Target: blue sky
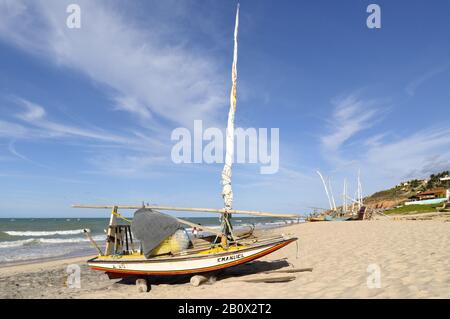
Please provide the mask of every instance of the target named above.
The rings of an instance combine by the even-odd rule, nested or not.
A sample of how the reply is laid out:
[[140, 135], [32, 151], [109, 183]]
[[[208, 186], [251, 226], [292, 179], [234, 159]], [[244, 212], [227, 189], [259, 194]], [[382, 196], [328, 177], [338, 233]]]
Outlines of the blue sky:
[[[206, 125], [225, 127], [228, 109], [235, 1], [34, 1], [0, 0], [0, 217], [106, 216], [106, 213], [71, 209], [71, 203], [149, 203], [205, 207], [222, 207], [219, 164], [173, 164], [170, 158], [170, 132], [177, 127], [191, 127], [195, 119], [202, 119]], [[351, 192], [355, 190], [357, 173], [360, 168], [364, 195], [393, 185], [404, 179], [422, 177], [450, 167], [450, 54], [448, 1], [352, 1], [270, 1], [242, 0], [239, 40], [237, 127], [280, 128], [280, 170], [274, 175], [260, 175], [258, 164], [237, 164], [233, 172], [234, 208], [303, 213], [311, 206], [327, 207], [327, 200], [316, 170], [331, 178], [335, 196], [340, 204], [343, 180], [347, 179]], [[372, 2], [381, 6], [382, 29], [368, 29], [366, 8]], [[66, 8], [72, 2], [81, 6], [81, 29], [68, 29]]]

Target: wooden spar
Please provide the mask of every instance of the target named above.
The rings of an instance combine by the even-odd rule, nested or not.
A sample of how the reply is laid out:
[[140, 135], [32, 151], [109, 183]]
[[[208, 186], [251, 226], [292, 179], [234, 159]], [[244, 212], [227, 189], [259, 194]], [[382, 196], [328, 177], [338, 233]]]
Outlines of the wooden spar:
[[105, 251], [105, 255], [110, 255], [112, 250], [112, 245], [113, 243], [111, 241], [112, 235], [112, 231], [113, 231], [111, 226], [113, 226], [117, 224], [117, 215], [118, 207], [116, 206], [111, 206], [108, 208], [112, 209], [110, 219], [109, 226], [107, 232], [107, 237]]
[[176, 217], [173, 218], [177, 219], [180, 223], [188, 225], [192, 227], [195, 227], [200, 228], [207, 231], [219, 236], [219, 237], [223, 236], [223, 233], [219, 231], [206, 227], [205, 226], [190, 222]]
[[129, 237], [132, 250], [132, 251], [136, 250], [134, 248], [133, 238], [131, 230], [131, 228], [127, 228], [127, 230], [125, 231], [127, 231], [129, 235], [128, 235]]
[[235, 210], [231, 210], [225, 211], [224, 209], [202, 208], [178, 207], [165, 206], [147, 205], [83, 205], [78, 205], [72, 205], [73, 208], [82, 208], [105, 209], [111, 209], [115, 207], [118, 209], [136, 209], [145, 208], [166, 211], [175, 211], [194, 212], [215, 213], [219, 213], [223, 214], [227, 213], [232, 214], [241, 214], [258, 216], [277, 217], [294, 218], [298, 218], [302, 216], [294, 214], [281, 214], [266, 212], [257, 211]]
[[270, 273], [290, 273], [307, 272], [312, 272], [313, 270], [313, 268], [299, 268], [301, 269], [295, 268], [290, 268], [288, 269], [275, 270], [263, 272], [267, 274]]
[[90, 234], [90, 230], [86, 229], [84, 229], [83, 232], [84, 232], [91, 243], [97, 250], [99, 254], [99, 255], [103, 255], [103, 254], [101, 250]]
[[241, 281], [251, 283], [275, 283], [292, 281], [296, 279], [296, 277], [294, 276], [284, 275], [286, 276], [270, 276], [258, 278], [247, 278], [234, 280], [237, 282]]
[[129, 243], [128, 243], [129, 241], [128, 236], [128, 232], [126, 228], [125, 231], [125, 239], [126, 247], [126, 251], [129, 251]]
[[239, 282], [260, 283], [269, 283], [284, 282], [291, 281], [296, 279], [295, 275], [284, 275], [280, 276], [279, 274], [268, 274], [262, 273], [264, 274], [256, 274], [246, 275], [236, 278], [233, 277], [222, 280], [224, 282]]

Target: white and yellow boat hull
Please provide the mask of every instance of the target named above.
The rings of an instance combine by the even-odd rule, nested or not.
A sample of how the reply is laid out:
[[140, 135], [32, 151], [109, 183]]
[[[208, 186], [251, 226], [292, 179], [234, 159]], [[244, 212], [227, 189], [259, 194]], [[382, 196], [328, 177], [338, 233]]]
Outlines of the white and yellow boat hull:
[[178, 275], [199, 273], [219, 270], [240, 265], [264, 256], [273, 252], [298, 239], [294, 237], [281, 237], [273, 239], [254, 243], [247, 245], [231, 246], [226, 250], [220, 247], [206, 249], [195, 253], [181, 254], [174, 256], [160, 256], [147, 259], [142, 255], [103, 256], [99, 256], [89, 260], [88, 265], [92, 269], [106, 272], [111, 277], [118, 278], [133, 275]]

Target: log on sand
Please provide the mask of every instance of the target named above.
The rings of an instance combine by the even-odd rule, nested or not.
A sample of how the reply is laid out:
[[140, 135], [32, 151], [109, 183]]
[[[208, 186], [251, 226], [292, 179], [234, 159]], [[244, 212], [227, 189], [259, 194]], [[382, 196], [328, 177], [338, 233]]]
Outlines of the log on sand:
[[[231, 282], [238, 282], [261, 283], [269, 283], [286, 282], [291, 281], [296, 279], [296, 277], [292, 275], [278, 275], [281, 273], [290, 273], [288, 274], [303, 272], [309, 272], [313, 271], [313, 268], [291, 268], [287, 269], [284, 269], [269, 271], [253, 274], [248, 275], [244, 275], [236, 277], [226, 278], [220, 281]], [[190, 283], [194, 286], [197, 287], [207, 282], [212, 283], [216, 282], [216, 276], [199, 275], [195, 275], [190, 279]]]
[[136, 286], [139, 293], [141, 293], [148, 292], [149, 288], [148, 290], [149, 286], [147, 280], [143, 278], [140, 278], [136, 280]]
[[190, 282], [193, 286], [197, 287], [206, 282], [213, 283], [216, 281], [216, 277], [212, 275], [208, 276], [204, 275], [195, 275], [191, 277]]
[[[257, 275], [249, 275], [236, 278], [234, 277], [225, 279], [220, 281], [229, 282], [238, 282], [259, 283], [273, 283], [286, 282], [291, 281], [296, 279], [296, 277], [292, 275], [282, 275], [262, 276], [259, 274]], [[193, 286], [197, 287], [204, 283], [209, 282], [215, 282], [215, 277], [209, 277], [200, 275], [196, 275], [191, 278], [190, 282]]]

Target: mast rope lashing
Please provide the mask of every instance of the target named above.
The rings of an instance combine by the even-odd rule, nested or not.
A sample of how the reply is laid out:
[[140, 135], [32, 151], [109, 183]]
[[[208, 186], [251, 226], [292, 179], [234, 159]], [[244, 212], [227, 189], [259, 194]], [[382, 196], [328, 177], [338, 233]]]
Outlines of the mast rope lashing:
[[112, 214], [118, 217], [119, 218], [120, 218], [126, 221], [131, 224], [132, 223], [131, 220], [128, 219], [124, 217], [120, 214], [118, 212], [114, 212], [113, 210]]

